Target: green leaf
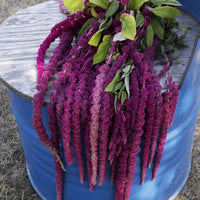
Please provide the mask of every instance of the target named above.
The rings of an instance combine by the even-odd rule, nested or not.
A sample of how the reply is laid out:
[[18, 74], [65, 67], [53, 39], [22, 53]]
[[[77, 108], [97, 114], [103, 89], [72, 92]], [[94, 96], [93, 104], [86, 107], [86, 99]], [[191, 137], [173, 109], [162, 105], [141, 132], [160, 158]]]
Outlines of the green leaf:
[[95, 20], [95, 18], [91, 18], [89, 19], [84, 23], [79, 32], [79, 34], [81, 34], [85, 33], [86, 28], [91, 24], [91, 22]]
[[91, 9], [91, 13], [93, 17], [97, 18], [98, 16], [97, 12], [95, 10], [93, 6]]
[[74, 13], [78, 10], [80, 10], [84, 8], [83, 0], [75, 0], [77, 1], [71, 0], [64, 0], [63, 2], [64, 6], [68, 8], [68, 10], [72, 13]]
[[188, 30], [191, 30], [191, 27], [189, 26], [179, 26], [180, 29], [186, 33], [187, 33]]
[[114, 78], [113, 79], [105, 89], [106, 92], [113, 92], [114, 88], [116, 84], [120, 79], [120, 74], [121, 70], [118, 70]]
[[179, 16], [180, 14], [180, 12], [175, 8], [169, 6], [166, 6], [162, 7], [157, 7], [152, 9], [152, 12], [157, 16], [164, 18], [175, 18]]
[[166, 18], [164, 19], [163, 20], [164, 25], [166, 22], [168, 26], [168, 29], [172, 29], [180, 24], [179, 23], [176, 19], [177, 18], [170, 18], [172, 19], [167, 18], [169, 19]]
[[116, 60], [118, 55], [120, 55], [119, 51], [118, 54], [117, 52], [114, 56], [113, 54], [112, 57], [114, 60], [115, 61]]
[[106, 20], [102, 20], [101, 25], [100, 23], [99, 29], [102, 31], [109, 28], [112, 24], [113, 20], [111, 16], [109, 19], [109, 22], [107, 18], [104, 19]]
[[178, 60], [173, 61], [177, 64], [179, 64], [184, 65], [185, 63], [184, 62], [179, 60]]
[[165, 55], [165, 48], [162, 44], [161, 47], [161, 55]]
[[119, 7], [120, 2], [118, 1], [113, 1], [108, 8], [107, 13], [106, 11], [105, 17], [108, 18], [114, 15], [118, 9]]
[[[139, 10], [140, 8], [144, 3], [150, 1], [148, 0], [132, 0], [133, 8], [134, 9]], [[130, 3], [129, 4], [130, 6]]]
[[115, 111], [117, 111], [116, 106], [118, 98], [118, 96], [116, 94], [114, 100], [114, 105]]
[[153, 29], [151, 25], [150, 24], [147, 28], [146, 38], [145, 36], [147, 47], [149, 47], [153, 45], [154, 33]]
[[134, 1], [136, 0], [129, 0], [129, 4], [127, 8], [130, 10], [133, 10], [134, 8]]
[[173, 57], [175, 59], [179, 56], [179, 52], [177, 48], [174, 48], [172, 52], [170, 53]]
[[125, 86], [124, 83], [120, 90], [118, 94], [118, 98], [119, 100], [121, 96], [123, 91], [125, 90]]
[[126, 74], [129, 74], [131, 67], [130, 65], [126, 65], [128, 66], [124, 67], [122, 71]]
[[123, 70], [122, 71], [126, 74], [124, 75], [129, 75], [135, 67], [132, 62], [131, 64], [130, 62], [130, 64], [123, 68]]
[[126, 91], [122, 91], [121, 100], [121, 105], [123, 105], [127, 97], [127, 95]]
[[103, 26], [108, 20], [109, 19], [105, 18], [100, 21], [99, 29], [101, 29]]
[[99, 31], [95, 33], [91, 38], [88, 43], [89, 44], [93, 46], [98, 46], [99, 42], [100, 41], [102, 32]]
[[109, 5], [109, 0], [89, 0], [89, 2], [94, 4], [95, 5], [104, 9], [107, 9]]
[[176, 34], [174, 34], [170, 32], [169, 31], [166, 35], [167, 39], [165, 41], [166, 45], [168, 42], [169, 44], [174, 42], [176, 38]]
[[103, 62], [106, 58], [106, 56], [107, 56], [109, 52], [109, 47], [110, 49], [111, 45], [110, 41], [112, 37], [111, 35], [104, 35], [102, 43], [99, 46], [97, 52], [94, 56], [93, 61], [93, 65]]
[[171, 33], [175, 33], [179, 30], [175, 27], [173, 28], [171, 28], [170, 31]]
[[161, 22], [159, 19], [161, 18], [158, 19], [154, 17], [152, 17], [150, 25], [152, 26], [153, 30], [155, 35], [157, 35], [159, 39], [163, 40], [164, 38], [165, 29], [162, 27]]
[[120, 33], [115, 34], [113, 40], [113, 42], [119, 41], [123, 41], [127, 39], [123, 36], [122, 32], [118, 32]]
[[141, 44], [142, 49], [145, 50], [146, 46], [145, 42], [145, 38], [142, 38], [140, 42]]
[[174, 6], [181, 6], [183, 5], [179, 2], [175, 0], [155, 0], [153, 6], [167, 5]]
[[137, 12], [136, 19], [136, 27], [138, 27], [143, 24], [144, 20], [144, 17], [142, 13], [138, 10]]
[[114, 93], [115, 93], [119, 90], [120, 90], [123, 84], [124, 84], [123, 81], [118, 82], [114, 87], [113, 92]]
[[165, 49], [165, 51], [170, 51], [174, 49], [174, 45], [172, 44], [166, 44]]
[[122, 23], [122, 33], [125, 38], [132, 40], [134, 40], [136, 35], [136, 24], [135, 19], [132, 15], [125, 13], [121, 15], [120, 19]]
[[191, 27], [189, 26], [181, 26], [179, 27], [183, 32], [184, 30], [184, 34], [180, 36], [179, 41], [180, 42], [184, 40], [189, 29], [190, 31], [191, 29]]
[[125, 85], [128, 96], [129, 97], [130, 96], [129, 83], [129, 75], [125, 76], [124, 82], [125, 80]]

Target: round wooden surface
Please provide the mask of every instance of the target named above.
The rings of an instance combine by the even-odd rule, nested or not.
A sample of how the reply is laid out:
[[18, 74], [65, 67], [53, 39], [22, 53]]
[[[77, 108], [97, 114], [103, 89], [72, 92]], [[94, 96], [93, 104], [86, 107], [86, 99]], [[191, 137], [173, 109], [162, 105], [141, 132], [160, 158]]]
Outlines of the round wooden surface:
[[[37, 91], [36, 88], [37, 80], [36, 59], [39, 46], [47, 36], [54, 25], [67, 17], [61, 13], [58, 6], [60, 2], [54, 1], [48, 1], [23, 10], [8, 18], [5, 22], [0, 25], [0, 79], [7, 87], [15, 92], [22, 97], [31, 101], [34, 95]], [[187, 69], [190, 65], [200, 30], [200, 26], [198, 22], [186, 12], [183, 11], [179, 19], [181, 25], [189, 25], [193, 28], [188, 33], [185, 40], [186, 47], [179, 49], [179, 56], [178, 60], [180, 60], [185, 64], [176, 64], [171, 68], [170, 73], [178, 84], [182, 84]], [[58, 43], [57, 39], [47, 51], [46, 62], [48, 62], [48, 58], [52, 55], [52, 52]], [[163, 66], [157, 66], [158, 72]], [[48, 102], [48, 93], [45, 98], [45, 101]]]

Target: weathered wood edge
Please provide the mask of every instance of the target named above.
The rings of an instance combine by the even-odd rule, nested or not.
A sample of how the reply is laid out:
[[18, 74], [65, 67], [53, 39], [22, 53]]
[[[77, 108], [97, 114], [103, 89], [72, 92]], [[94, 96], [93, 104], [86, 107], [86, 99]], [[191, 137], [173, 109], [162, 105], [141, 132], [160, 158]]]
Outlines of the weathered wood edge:
[[[197, 36], [196, 34], [195, 40], [191, 54], [193, 56], [190, 56], [189, 60], [186, 65], [185, 70], [181, 79], [180, 83], [180, 87], [181, 87], [184, 81], [186, 75], [188, 71], [190, 66], [193, 59], [194, 53], [196, 49], [197, 45], [197, 41], [199, 40], [200, 34], [200, 29], [199, 27], [199, 32]], [[13, 86], [7, 82], [7, 81], [0, 77], [0, 81], [7, 87], [14, 92], [25, 99], [29, 100], [27, 101], [32, 101], [33, 97], [22, 92], [18, 90]], [[57, 10], [56, 12], [60, 13], [58, 6], [58, 2], [52, 1], [48, 1], [38, 5], [25, 9], [16, 14], [16, 15], [22, 13], [20, 12], [24, 12], [28, 9], [32, 9], [32, 8], [37, 6], [38, 9], [39, 7], [39, 5], [44, 5], [44, 4], [48, 6], [48, 2], [55, 4], [54, 6], [57, 6], [56, 10]], [[45, 103], [47, 106], [48, 102], [48, 93], [45, 98]], [[13, 19], [13, 16], [9, 18], [4, 22], [6, 23], [8, 21]], [[193, 17], [188, 13], [194, 20], [195, 21], [199, 24], [199, 22]], [[63, 15], [63, 19], [67, 16]], [[36, 64], [34, 67], [36, 71]], [[51, 53], [53, 53], [49, 51], [49, 55]], [[56, 23], [52, 23], [53, 25]], [[41, 12], [39, 11], [38, 11], [39, 13]], [[49, 30], [50, 32], [50, 29]], [[35, 91], [36, 93], [36, 90]]]

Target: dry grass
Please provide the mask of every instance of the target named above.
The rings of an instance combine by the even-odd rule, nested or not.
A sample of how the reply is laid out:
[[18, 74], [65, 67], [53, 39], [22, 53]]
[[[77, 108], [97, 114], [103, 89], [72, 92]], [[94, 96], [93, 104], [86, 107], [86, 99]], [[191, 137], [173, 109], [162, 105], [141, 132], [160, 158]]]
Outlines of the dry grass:
[[30, 183], [26, 172], [25, 163], [25, 159], [17, 127], [15, 119], [11, 111], [9, 100], [9, 96], [6, 88], [0, 83], [0, 153], [0, 200], [35, 200], [40, 199], [33, 189]]
[[0, 0], [0, 23], [4, 21], [6, 18], [20, 10], [25, 8], [42, 2], [46, 1], [48, 0]]
[[[16, 122], [10, 108], [9, 100], [9, 96], [6, 88], [0, 83], [0, 200], [41, 200], [33, 189], [28, 179], [25, 167], [25, 159], [17, 127]], [[200, 114], [199, 116], [195, 136], [193, 151], [192, 156], [192, 166], [189, 178], [185, 186], [178, 196], [174, 200], [200, 200], [200, 134]], [[40, 3], [46, 0], [0, 0], [0, 23], [6, 19], [9, 16], [22, 9], [35, 4]]]

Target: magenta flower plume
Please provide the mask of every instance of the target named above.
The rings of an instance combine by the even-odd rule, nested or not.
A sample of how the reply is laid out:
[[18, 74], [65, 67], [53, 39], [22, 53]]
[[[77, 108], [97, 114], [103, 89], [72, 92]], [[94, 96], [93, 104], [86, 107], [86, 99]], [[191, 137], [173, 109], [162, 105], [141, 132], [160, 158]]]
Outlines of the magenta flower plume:
[[72, 164], [74, 159], [71, 147], [71, 137], [70, 132], [71, 134], [72, 116], [72, 110], [71, 106], [74, 100], [74, 96], [75, 84], [77, 80], [75, 73], [70, 73], [69, 76], [69, 82], [70, 84], [65, 90], [66, 99], [64, 103], [64, 112], [62, 118], [62, 128], [61, 130], [63, 143], [64, 149], [65, 158], [66, 162], [70, 165]]
[[112, 124], [112, 122], [111, 120], [114, 114], [114, 109], [112, 109], [113, 105], [112, 104], [112, 100], [111, 95], [105, 92], [103, 92], [102, 95], [102, 105], [100, 113], [100, 120], [99, 139], [99, 176], [98, 181], [99, 185], [102, 185], [104, 178], [105, 180], [106, 172], [107, 155], [108, 145], [108, 141], [109, 129]]
[[142, 149], [143, 156], [142, 157], [142, 176], [141, 185], [143, 185], [145, 180], [146, 170], [148, 163], [149, 156], [150, 152], [151, 141], [151, 137], [153, 129], [154, 116], [155, 112], [155, 98], [154, 100], [155, 94], [154, 87], [151, 81], [147, 83], [147, 88], [149, 93], [147, 101], [146, 115], [144, 133], [144, 143]]
[[129, 154], [129, 150], [128, 145], [123, 145], [123, 148], [119, 156], [118, 161], [116, 176], [115, 196], [115, 200], [120, 200], [124, 199], [125, 185], [127, 181], [126, 172], [127, 174], [127, 159]]
[[71, 147], [71, 134], [70, 136], [71, 130], [71, 120], [72, 116], [71, 112], [71, 108], [67, 102], [66, 100], [64, 103], [64, 112], [62, 118], [62, 129], [61, 127], [62, 138], [64, 149], [64, 151], [65, 159], [68, 165], [72, 165], [74, 160], [73, 155], [73, 153]]
[[139, 149], [139, 145], [141, 142], [141, 137], [143, 134], [143, 130], [142, 128], [145, 122], [144, 120], [146, 103], [148, 93], [146, 88], [144, 88], [139, 91], [141, 91], [140, 93], [138, 105], [139, 105], [137, 108], [137, 115], [135, 123], [135, 128], [132, 134], [132, 138], [130, 150], [128, 160], [127, 177], [127, 181], [124, 196], [125, 194], [124, 199], [129, 199], [130, 193], [131, 188], [134, 176], [136, 163], [136, 156], [140, 148]]
[[116, 159], [114, 159], [111, 165], [111, 180], [110, 180], [112, 184], [113, 184], [115, 180], [116, 166], [116, 161], [117, 163]]
[[162, 154], [164, 150], [164, 147], [167, 136], [168, 129], [171, 125], [173, 119], [174, 111], [175, 110], [178, 98], [178, 86], [173, 82], [171, 77], [167, 77], [167, 85], [168, 91], [163, 94], [163, 112], [162, 114], [163, 116], [161, 125], [159, 138], [157, 151], [155, 161], [152, 180], [155, 180], [157, 173], [161, 160]]
[[[139, 81], [140, 87], [138, 103], [136, 114], [135, 126], [132, 135], [131, 143], [128, 160], [127, 177], [127, 181], [124, 194], [124, 199], [129, 199], [132, 184], [134, 176], [136, 163], [136, 156], [139, 150], [139, 145], [141, 142], [141, 137], [143, 134], [143, 127], [145, 123], [145, 110], [147, 102], [148, 95], [148, 91], [146, 87], [145, 86], [146, 82], [149, 77], [147, 76], [149, 67], [147, 62], [146, 61], [142, 61], [140, 66], [140, 72], [139, 72], [141, 80]], [[142, 57], [138, 52], [135, 58], [137, 58], [136, 62], [141, 61]]]
[[99, 115], [101, 106], [100, 104], [101, 98], [101, 94], [103, 91], [103, 84], [105, 80], [108, 67], [107, 65], [102, 65], [99, 70], [101, 72], [96, 76], [95, 86], [93, 89], [92, 95], [93, 99], [92, 98], [91, 115], [90, 136], [91, 150], [91, 154], [92, 172], [92, 184], [94, 185], [96, 184], [97, 170], [98, 157], [97, 153], [98, 143], [98, 137], [99, 119]]
[[109, 150], [108, 159], [111, 165], [112, 165], [112, 164], [116, 157], [116, 154], [115, 156], [117, 145], [118, 145], [120, 141], [118, 135], [120, 135], [120, 131], [119, 133], [120, 128], [121, 116], [121, 112], [119, 112], [115, 114], [113, 126], [114, 128], [112, 132], [112, 135], [110, 137], [109, 146]]
[[124, 6], [128, 6], [129, 4], [129, 0], [120, 0], [121, 5]]
[[136, 115], [136, 110], [138, 105], [139, 93], [139, 89], [137, 77], [137, 73], [135, 69], [134, 68], [131, 74], [131, 81], [130, 90], [132, 98], [132, 103], [131, 101], [132, 106], [131, 111], [131, 128], [133, 129], [134, 127]]
[[[55, 148], [59, 153], [60, 150], [59, 145], [59, 138], [58, 131], [59, 131], [57, 123], [56, 114], [56, 100], [57, 98], [55, 93], [51, 93], [50, 98], [50, 102], [48, 106], [49, 123], [49, 127], [51, 132], [51, 139], [53, 144]], [[57, 200], [62, 200], [62, 192], [63, 186], [62, 188], [63, 180], [63, 170], [61, 165], [59, 161], [55, 155], [54, 158], [55, 172], [56, 182]]]
[[[33, 102], [33, 108], [34, 106], [33, 113], [33, 126], [38, 135], [39, 140], [41, 141], [43, 145], [49, 149], [57, 158], [62, 166], [64, 168], [60, 159], [59, 153], [54, 146], [51, 139], [49, 137], [46, 132], [42, 119], [42, 114], [41, 110], [44, 103], [44, 96], [45, 94], [48, 90], [48, 85], [51, 80], [52, 80], [52, 76], [56, 73], [56, 69], [55, 68], [56, 64], [52, 62], [52, 61], [56, 60], [56, 62], [60, 60], [58, 59], [62, 59], [62, 58], [58, 52], [59, 50], [65, 47], [66, 47], [66, 45], [63, 47], [63, 43], [62, 45], [63, 40], [66, 41], [66, 35], [63, 35], [57, 48], [54, 50], [53, 55], [51, 58], [51, 61], [45, 68], [40, 78], [36, 87], [39, 92], [38, 93], [34, 95]], [[69, 39], [70, 40], [71, 40], [70, 36]]]
[[161, 95], [161, 87], [162, 86], [158, 85], [154, 87], [154, 89], [156, 94], [155, 99], [155, 109], [154, 118], [152, 134], [151, 145], [150, 151], [149, 162], [148, 166], [150, 169], [151, 164], [152, 164], [155, 153], [158, 137], [162, 120], [162, 113], [163, 105], [162, 107], [163, 97]]
[[163, 119], [161, 125], [159, 139], [157, 150], [155, 161], [155, 163], [154, 167], [152, 180], [155, 180], [157, 173], [161, 160], [162, 154], [164, 150], [164, 147], [167, 136], [167, 132], [170, 125], [171, 115], [171, 113], [170, 104], [173, 103], [169, 101], [171, 101], [172, 93], [173, 92], [169, 91], [163, 94], [163, 111], [162, 116], [163, 114]]
[[172, 81], [172, 77], [170, 77], [170, 82], [171, 83], [167, 85], [168, 89], [172, 91], [172, 95], [171, 99], [172, 97], [171, 101], [173, 102], [171, 105], [171, 114], [170, 127], [172, 124], [176, 108], [176, 106], [178, 102], [179, 90], [178, 92], [179, 87], [175, 82], [171, 82]]
[[[88, 172], [89, 186], [89, 190], [92, 191], [93, 191], [94, 187], [94, 185], [92, 183], [92, 170], [91, 155], [91, 151], [90, 136], [90, 128], [89, 124], [86, 125], [85, 134], [85, 146], [86, 150], [87, 166]], [[88, 116], [88, 121], [90, 121], [90, 116]]]
[[72, 120], [73, 132], [73, 144], [75, 151], [77, 161], [79, 169], [81, 183], [85, 182], [84, 181], [84, 169], [82, 156], [81, 143], [81, 138], [80, 134], [81, 130], [81, 126], [80, 117], [81, 111], [82, 97], [84, 94], [86, 82], [88, 75], [84, 73], [80, 75], [80, 77], [79, 81], [77, 84], [75, 94], [74, 102], [72, 106], [72, 114], [73, 122]]

